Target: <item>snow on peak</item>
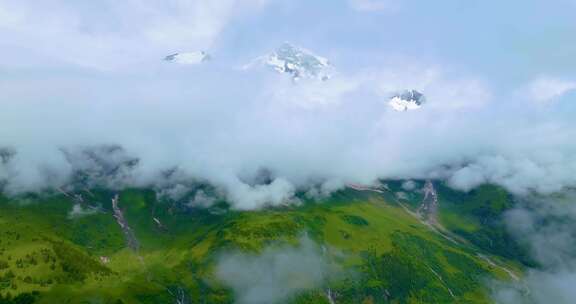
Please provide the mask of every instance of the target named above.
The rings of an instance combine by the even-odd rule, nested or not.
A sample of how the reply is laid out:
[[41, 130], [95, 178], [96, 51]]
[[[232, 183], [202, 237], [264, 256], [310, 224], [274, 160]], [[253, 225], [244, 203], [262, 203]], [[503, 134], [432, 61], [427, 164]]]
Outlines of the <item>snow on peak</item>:
[[209, 60], [210, 58], [209, 54], [203, 51], [196, 51], [194, 52], [190, 52], [176, 53], [165, 57], [164, 60], [180, 64], [191, 65], [195, 65], [200, 64]]
[[421, 108], [422, 104], [425, 102], [425, 98], [423, 94], [415, 90], [406, 90], [402, 92], [394, 95], [390, 99], [388, 104], [396, 111], [402, 111], [415, 110]]
[[[325, 81], [331, 77], [330, 73], [329, 73], [332, 67], [328, 60], [305, 49], [293, 45], [289, 43], [283, 43], [280, 47], [268, 55], [256, 59], [256, 62], [272, 68], [279, 73], [283, 73], [290, 74], [294, 81], [297, 81], [303, 78], [314, 79]], [[249, 67], [253, 64], [250, 64], [245, 67]]]

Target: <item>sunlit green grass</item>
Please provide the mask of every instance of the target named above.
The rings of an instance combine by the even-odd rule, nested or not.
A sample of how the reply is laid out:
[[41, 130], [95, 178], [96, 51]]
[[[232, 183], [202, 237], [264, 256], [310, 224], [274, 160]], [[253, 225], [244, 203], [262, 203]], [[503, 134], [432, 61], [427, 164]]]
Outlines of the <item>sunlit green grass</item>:
[[[73, 219], [67, 217], [73, 203], [61, 194], [46, 198], [32, 197], [18, 202], [0, 198], [0, 261], [7, 260], [10, 269], [0, 269], [0, 277], [10, 271], [15, 274], [7, 286], [0, 284], [0, 294], [40, 291], [39, 303], [121, 303], [167, 303], [172, 300], [167, 290], [173, 286], [185, 287], [193, 302], [233, 303], [233, 294], [215, 280], [212, 271], [218, 255], [229, 250], [259, 251], [266, 246], [275, 243], [296, 243], [304, 234], [319, 243], [344, 266], [349, 277], [332, 287], [341, 294], [339, 303], [378, 302], [376, 295], [385, 290], [398, 290], [396, 303], [437, 303], [438, 299], [452, 300], [456, 303], [488, 303], [488, 292], [481, 282], [491, 278], [507, 278], [502, 271], [491, 267], [463, 245], [454, 244], [432, 231], [402, 209], [378, 194], [346, 190], [320, 201], [305, 200], [301, 206], [274, 208], [253, 212], [230, 211], [223, 214], [212, 214], [206, 210], [186, 210], [156, 199], [152, 191], [128, 190], [120, 194], [120, 206], [140, 243], [140, 250], [135, 252], [125, 247], [124, 237], [111, 212], [110, 193], [98, 192], [95, 198], [106, 212]], [[49, 251], [56, 261], [17, 268], [15, 261], [42, 251]], [[324, 293], [320, 290], [310, 292], [292, 300], [298, 303], [318, 303]], [[51, 280], [51, 284], [25, 283], [24, 279], [29, 276], [39, 283]], [[65, 246], [70, 254], [57, 254], [56, 246]], [[110, 259], [109, 263], [100, 263], [101, 255]], [[440, 281], [430, 269], [434, 269], [445, 281]], [[448, 288], [455, 291], [456, 299], [449, 295]], [[395, 277], [386, 273], [403, 271]], [[163, 226], [159, 227], [152, 218], [160, 220]], [[475, 225], [464, 222], [459, 225]]]

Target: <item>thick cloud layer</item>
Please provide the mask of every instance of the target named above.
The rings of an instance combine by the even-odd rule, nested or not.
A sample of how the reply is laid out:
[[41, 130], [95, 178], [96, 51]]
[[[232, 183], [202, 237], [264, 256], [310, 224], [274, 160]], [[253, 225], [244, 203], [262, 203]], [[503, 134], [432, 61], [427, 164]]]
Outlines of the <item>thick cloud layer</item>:
[[[215, 186], [238, 209], [249, 209], [292, 202], [295, 191], [324, 183], [323, 190], [347, 183], [371, 183], [380, 178], [446, 178], [456, 188], [467, 190], [486, 182], [499, 183], [515, 193], [554, 192], [575, 185], [576, 156], [573, 83], [570, 78], [537, 75], [505, 88], [465, 69], [411, 57], [398, 58], [379, 53], [373, 45], [360, 50], [365, 60], [334, 45], [311, 49], [326, 57], [334, 56], [335, 75], [327, 81], [304, 80], [296, 82], [265, 67], [238, 68], [272, 49], [262, 43], [234, 46], [241, 34], [229, 28], [229, 24], [244, 25], [261, 12], [282, 15], [284, 10], [296, 13], [285, 2], [237, 0], [208, 4], [202, 1], [132, 2], [121, 4], [103, 1], [92, 7], [62, 0], [54, 0], [40, 6], [30, 2], [0, 1], [0, 33], [7, 38], [0, 59], [0, 145], [18, 152], [0, 164], [0, 176], [4, 191], [13, 194], [69, 185], [88, 170], [82, 185], [118, 188], [137, 185], [189, 189], [191, 181], [206, 181]], [[424, 93], [427, 103], [419, 110], [396, 113], [386, 104], [390, 96], [408, 88]], [[181, 66], [163, 61], [164, 56], [182, 50], [204, 49], [216, 54], [212, 61], [192, 66]], [[254, 182], [261, 170], [269, 172], [266, 182]], [[260, 33], [259, 40], [277, 41], [276, 35]], [[202, 206], [213, 200], [198, 196]], [[167, 181], [165, 172], [177, 170]]]
[[[64, 183], [76, 170], [96, 166], [108, 166], [112, 160], [96, 160], [81, 152], [86, 147], [108, 144], [122, 145], [125, 155], [110, 154], [106, 157], [136, 159], [130, 174], [121, 174], [112, 184], [145, 184], [158, 176], [158, 172], [176, 167], [194, 177], [207, 180], [224, 189], [239, 208], [254, 208], [266, 203], [280, 203], [289, 199], [296, 188], [313, 181], [330, 181], [370, 183], [379, 177], [447, 177], [456, 188], [469, 189], [485, 182], [498, 183], [517, 193], [530, 191], [553, 192], [575, 184], [574, 124], [568, 114], [572, 109], [565, 99], [544, 107], [525, 100], [495, 96], [478, 80], [455, 79], [443, 71], [415, 68], [409, 71], [395, 66], [384, 67], [380, 70], [340, 76], [328, 82], [294, 83], [288, 79], [265, 70], [241, 71], [208, 65], [191, 70], [170, 66], [151, 68], [150, 74], [77, 72], [79, 79], [64, 78], [11, 80], [2, 83], [4, 95], [0, 137], [3, 146], [15, 149], [18, 153], [2, 166], [3, 175], [11, 175], [11, 192], [33, 190], [47, 183]], [[428, 104], [420, 110], [409, 112], [394, 112], [387, 105], [387, 92], [406, 87], [415, 87], [427, 93]], [[269, 186], [252, 187], [241, 177], [253, 175], [263, 168], [269, 169], [273, 176]]]

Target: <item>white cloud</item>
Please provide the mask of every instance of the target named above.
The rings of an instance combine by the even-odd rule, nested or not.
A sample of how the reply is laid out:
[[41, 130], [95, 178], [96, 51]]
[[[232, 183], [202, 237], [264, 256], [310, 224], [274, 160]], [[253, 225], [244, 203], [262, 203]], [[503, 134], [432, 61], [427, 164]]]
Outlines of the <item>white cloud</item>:
[[483, 107], [492, 100], [491, 91], [489, 87], [483, 81], [470, 77], [453, 76], [447, 71], [441, 67], [435, 66], [423, 66], [407, 61], [400, 62], [386, 67], [371, 76], [374, 82], [373, 86], [377, 88], [378, 93], [387, 102], [386, 98], [401, 90], [414, 89], [425, 94], [427, 100], [426, 107], [444, 110], [478, 109]]
[[282, 178], [277, 178], [269, 184], [263, 185], [257, 185], [251, 186], [238, 180], [227, 183], [227, 189], [229, 193], [229, 199], [231, 199], [238, 208], [247, 210], [256, 209], [268, 205], [278, 205], [286, 203], [293, 199], [295, 192], [294, 186], [289, 182]]
[[350, 78], [340, 77], [335, 77], [329, 81], [318, 81], [305, 79], [295, 83], [287, 78], [272, 84], [268, 93], [273, 101], [284, 105], [289, 108], [297, 108], [311, 110], [319, 110], [336, 106], [341, 103], [345, 94], [352, 92], [359, 86], [358, 80]]
[[193, 199], [189, 202], [188, 202], [187, 206], [192, 207], [204, 207], [204, 208], [212, 206], [216, 201], [216, 199], [212, 197], [207, 195], [203, 190], [198, 190], [200, 191], [197, 191]]
[[548, 103], [553, 101], [561, 97], [567, 93], [571, 91], [576, 90], [576, 81], [573, 81], [550, 77], [545, 76], [541, 76], [533, 81], [529, 85], [526, 93], [528, 97], [535, 101], [539, 103]]
[[[208, 181], [220, 189], [237, 209], [248, 209], [291, 202], [295, 191], [313, 182], [338, 181], [339, 186], [349, 182], [369, 184], [378, 178], [397, 178], [447, 177], [459, 188], [468, 189], [482, 182], [499, 183], [518, 193], [534, 190], [549, 192], [576, 185], [571, 169], [576, 167], [573, 122], [564, 115], [558, 116], [542, 113], [535, 107], [524, 106], [511, 112], [521, 100], [497, 100], [484, 82], [473, 77], [453, 76], [444, 68], [413, 65], [383, 65], [377, 70], [343, 74], [324, 83], [292, 83], [289, 79], [264, 70], [247, 72], [219, 66], [189, 70], [170, 65], [158, 70], [152, 65], [142, 65], [139, 70], [154, 69], [155, 74], [139, 75], [109, 71], [88, 75], [84, 72], [55, 74], [47, 80], [32, 74], [0, 83], [4, 98], [0, 101], [0, 119], [8, 128], [0, 128], [0, 146], [13, 146], [19, 153], [10, 166], [10, 190], [17, 192], [65, 183], [71, 168], [58, 152], [58, 148], [105, 144], [121, 144], [130, 157], [137, 157], [141, 160], [136, 168], [120, 178], [121, 183], [144, 185], [157, 182], [158, 171], [178, 167], [186, 178]], [[386, 104], [390, 91], [416, 88], [427, 96], [427, 103], [418, 111], [408, 113], [391, 111]], [[271, 184], [249, 184], [240, 177], [263, 169], [271, 171]]]
[[92, 215], [97, 213], [99, 211], [96, 209], [89, 209], [85, 208], [80, 204], [74, 204], [72, 210], [69, 211], [68, 216], [69, 219], [76, 219]]
[[484, 183], [492, 183], [499, 184], [516, 194], [525, 195], [531, 192], [544, 193], [550, 193], [559, 192], [576, 184], [576, 177], [572, 173], [576, 168], [576, 160], [573, 155], [569, 154], [569, 156], [558, 153], [551, 157], [548, 155], [540, 155], [527, 152], [522, 156], [518, 155], [514, 156], [491, 155], [487, 155], [479, 157], [473, 162], [455, 171], [450, 177], [449, 181], [451, 186], [461, 190], [468, 191]]
[[[264, 69], [241, 71], [222, 64], [208, 64], [189, 69], [161, 62], [167, 48], [214, 43], [223, 27], [232, 17], [235, 6], [250, 9], [261, 6], [261, 2], [229, 0], [212, 4], [197, 1], [151, 2], [97, 2], [98, 11], [85, 4], [54, 0], [37, 5], [0, 0], [1, 14], [11, 14], [10, 21], [0, 21], [0, 32], [9, 34], [11, 44], [58, 59], [47, 75], [44, 62], [21, 69], [10, 63], [29, 60], [28, 54], [0, 55], [0, 65], [6, 68], [0, 76], [0, 122], [0, 146], [11, 146], [19, 152], [10, 165], [3, 165], [0, 179], [11, 180], [6, 188], [15, 193], [66, 183], [75, 165], [65, 159], [58, 149], [109, 144], [122, 144], [127, 155], [141, 159], [138, 165], [112, 181], [119, 187], [126, 184], [147, 185], [158, 182], [159, 171], [177, 167], [182, 176], [177, 182], [187, 186], [186, 178], [213, 183], [239, 210], [293, 202], [292, 194], [312, 183], [371, 183], [380, 178], [411, 178], [434, 177], [449, 178], [455, 186], [466, 189], [485, 181], [499, 183], [518, 193], [532, 190], [550, 192], [576, 184], [570, 170], [576, 166], [576, 128], [569, 111], [543, 113], [539, 107], [525, 104], [522, 98], [501, 98], [485, 80], [440, 66], [420, 64], [414, 58], [366, 67], [336, 66], [339, 74], [324, 82], [296, 82]], [[393, 111], [386, 105], [391, 93], [407, 89], [416, 89], [425, 95], [427, 101], [420, 110], [407, 113]], [[69, 62], [106, 67], [123, 66], [125, 60], [140, 63], [120, 69], [93, 70], [69, 69]], [[241, 178], [263, 169], [271, 171], [269, 183], [250, 183]], [[261, 46], [254, 46], [253, 54], [263, 53]], [[40, 14], [49, 9], [54, 14]], [[150, 32], [166, 32], [159, 36]]]
[[[214, 45], [223, 29], [234, 16], [244, 11], [262, 6], [266, 2], [261, 0], [232, 0], [210, 1], [193, 0], [143, 1], [102, 1], [82, 2], [59, 0], [51, 0], [41, 2], [0, 0], [0, 33], [6, 46], [13, 48], [12, 52], [28, 52], [45, 60], [54, 60], [99, 69], [109, 69], [121, 66], [139, 64], [144, 61], [160, 60], [166, 55], [180, 51], [208, 49]], [[4, 58], [0, 63], [9, 64], [14, 63]], [[36, 66], [44, 60], [38, 59]]]
[[527, 303], [543, 304], [550, 303], [568, 304], [573, 303], [576, 296], [574, 288], [576, 281], [576, 255], [574, 249], [576, 245], [575, 229], [576, 211], [575, 197], [573, 191], [567, 191], [562, 196], [538, 197], [521, 202], [519, 208], [507, 212], [506, 219], [511, 232], [524, 244], [530, 249], [531, 255], [540, 266], [529, 270], [519, 283], [496, 283], [494, 287], [494, 296], [498, 303], [508, 304]]

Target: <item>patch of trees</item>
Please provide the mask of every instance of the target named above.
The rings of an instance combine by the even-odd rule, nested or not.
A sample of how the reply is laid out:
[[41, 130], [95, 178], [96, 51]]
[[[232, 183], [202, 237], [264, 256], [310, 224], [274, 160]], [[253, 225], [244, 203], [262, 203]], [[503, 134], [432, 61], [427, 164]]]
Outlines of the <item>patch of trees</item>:
[[89, 274], [105, 275], [104, 276], [112, 274], [112, 271], [108, 268], [102, 265], [96, 260], [72, 246], [63, 242], [52, 242], [54, 251], [60, 263], [62, 270], [67, 274], [69, 281], [83, 282]]
[[32, 292], [28, 293], [23, 293], [16, 295], [18, 296], [11, 297], [13, 296], [9, 293], [5, 296], [0, 295], [0, 304], [31, 304], [35, 303], [37, 298], [38, 298], [39, 294], [38, 292]]
[[10, 270], [8, 271], [2, 275], [0, 275], [0, 290], [12, 287], [16, 286], [14, 285], [13, 284], [13, 279], [15, 278], [15, 274]]
[[351, 225], [358, 226], [368, 226], [369, 224], [369, 222], [365, 219], [362, 217], [354, 215], [344, 215], [340, 217], [347, 223]]
[[[464, 297], [468, 294], [478, 292], [482, 287], [482, 280], [489, 274], [475, 258], [461, 251], [445, 247], [435, 241], [415, 235], [401, 232], [397, 232], [392, 235], [392, 248], [389, 252], [379, 253], [374, 249], [361, 253], [363, 264], [356, 269], [360, 276], [352, 276], [330, 287], [333, 298], [338, 303], [459, 303], [467, 301]], [[314, 297], [310, 294], [294, 303], [308, 303], [305, 299]]]

